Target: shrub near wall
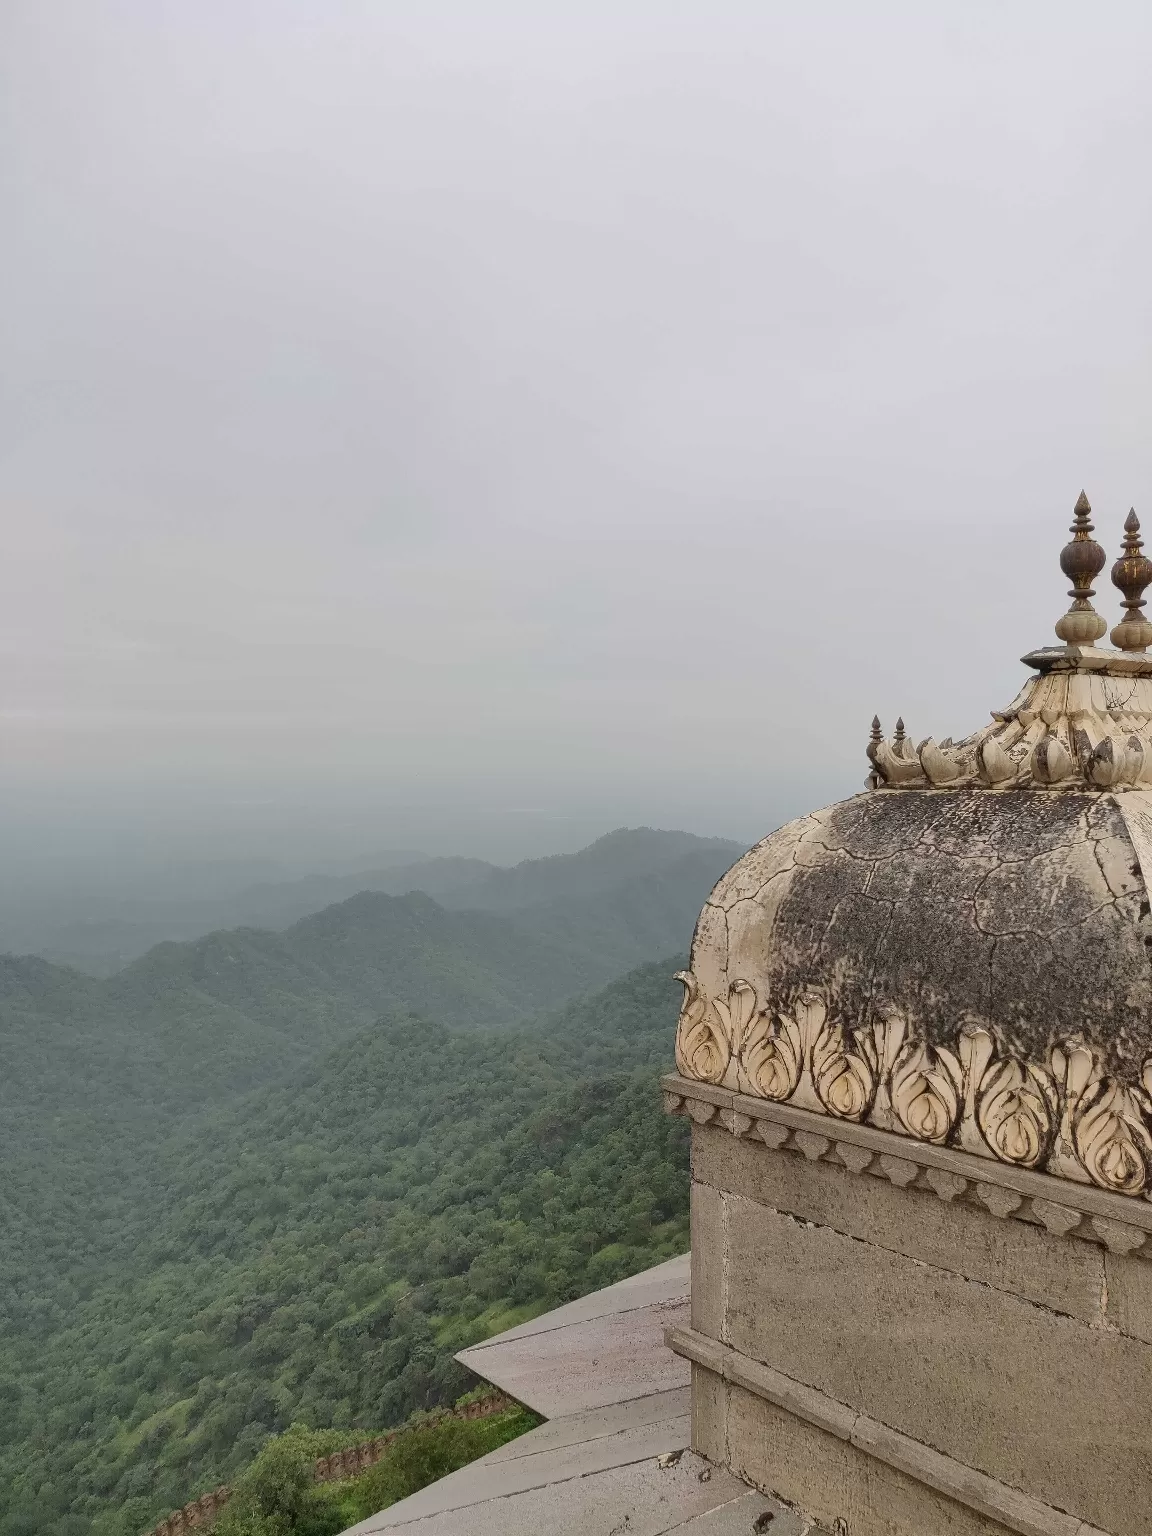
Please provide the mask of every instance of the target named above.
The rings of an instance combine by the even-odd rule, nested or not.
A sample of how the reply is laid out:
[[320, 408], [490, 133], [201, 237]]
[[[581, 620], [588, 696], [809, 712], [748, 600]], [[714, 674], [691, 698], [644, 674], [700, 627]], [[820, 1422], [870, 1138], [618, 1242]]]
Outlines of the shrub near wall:
[[480, 1388], [446, 1411], [418, 1417], [394, 1432], [350, 1445], [333, 1444], [348, 1437], [348, 1431], [314, 1430], [298, 1425], [270, 1440], [233, 1489], [224, 1485], [161, 1520], [147, 1536], [173, 1536], [214, 1525], [214, 1536], [331, 1536], [534, 1427], [539, 1419], [491, 1388]]

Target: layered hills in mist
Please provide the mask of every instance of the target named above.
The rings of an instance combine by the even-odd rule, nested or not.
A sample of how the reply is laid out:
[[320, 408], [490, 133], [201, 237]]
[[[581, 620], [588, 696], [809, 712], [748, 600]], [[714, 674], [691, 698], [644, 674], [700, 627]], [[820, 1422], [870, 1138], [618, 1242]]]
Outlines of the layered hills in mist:
[[229, 894], [159, 895], [97, 899], [90, 895], [86, 917], [26, 907], [0, 914], [0, 947], [31, 953], [96, 976], [109, 976], [165, 940], [189, 941], [215, 930], [249, 927], [283, 930], [306, 916], [366, 890], [399, 896], [418, 889], [446, 907], [509, 913], [542, 903], [596, 895], [628, 881], [658, 875], [679, 859], [706, 858], [713, 853], [737, 855], [737, 845], [725, 840], [700, 838], [683, 833], [643, 828], [612, 832], [576, 854], [528, 860], [510, 869], [469, 858], [427, 858], [408, 851], [381, 856], [378, 865], [340, 874], [314, 874], [293, 880], [256, 882]]
[[[348, 890], [345, 877], [264, 888], [251, 909], [293, 918], [280, 929], [241, 926], [163, 944], [103, 979], [32, 956], [0, 958], [0, 1536], [136, 1536], [161, 1514], [245, 1467], [268, 1434], [301, 1420], [315, 1427], [383, 1428], [462, 1389], [452, 1352], [488, 1332], [685, 1248], [687, 1185], [683, 1130], [660, 1115], [655, 1076], [671, 1062], [678, 990], [672, 979], [704, 898], [739, 850], [729, 843], [643, 829], [612, 834], [579, 853], [503, 869], [450, 859], [384, 873], [404, 891]], [[297, 915], [334, 889], [340, 900]], [[422, 873], [431, 892], [407, 886]]]

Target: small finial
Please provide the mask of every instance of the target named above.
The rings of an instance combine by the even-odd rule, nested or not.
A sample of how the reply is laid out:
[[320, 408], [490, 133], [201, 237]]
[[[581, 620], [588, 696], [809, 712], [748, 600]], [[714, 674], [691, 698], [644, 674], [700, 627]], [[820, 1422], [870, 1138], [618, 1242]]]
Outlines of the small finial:
[[905, 739], [905, 725], [902, 717], [899, 717], [896, 723], [894, 735], [894, 746], [897, 751], [900, 749]]
[[1092, 582], [1106, 564], [1106, 552], [1092, 538], [1091, 506], [1083, 490], [1074, 507], [1074, 521], [1070, 528], [1073, 538], [1061, 551], [1060, 560], [1061, 569], [1073, 584], [1069, 594], [1073, 601], [1068, 611], [1055, 626], [1055, 632], [1067, 645], [1090, 645], [1104, 635], [1107, 629], [1106, 621], [1093, 609], [1090, 599], [1095, 595]]
[[1126, 519], [1122, 556], [1112, 567], [1111, 580], [1123, 595], [1124, 618], [1111, 632], [1111, 642], [1121, 650], [1143, 652], [1152, 642], [1152, 624], [1138, 611], [1146, 605], [1142, 593], [1152, 582], [1152, 562], [1141, 553], [1143, 542], [1139, 535], [1140, 526], [1138, 518], [1133, 508]]
[[875, 764], [878, 749], [883, 739], [880, 721], [878, 716], [874, 716], [871, 729], [870, 737], [866, 752], [869, 761]]

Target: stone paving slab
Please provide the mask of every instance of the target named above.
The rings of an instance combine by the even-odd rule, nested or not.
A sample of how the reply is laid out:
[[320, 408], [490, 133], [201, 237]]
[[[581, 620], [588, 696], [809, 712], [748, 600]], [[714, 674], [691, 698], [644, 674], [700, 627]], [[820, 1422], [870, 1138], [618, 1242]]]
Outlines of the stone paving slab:
[[547, 1423], [354, 1527], [346, 1536], [402, 1531], [407, 1536], [666, 1536], [753, 1536], [758, 1527], [772, 1536], [801, 1536], [808, 1528], [794, 1513], [688, 1450], [691, 1432], [689, 1363], [664, 1345], [664, 1328], [689, 1325], [689, 1255], [685, 1255], [508, 1331], [456, 1356], [469, 1369], [545, 1417]]
[[762, 1528], [772, 1536], [801, 1536], [808, 1528], [795, 1514], [689, 1451], [671, 1465], [661, 1466], [659, 1458], [651, 1455], [594, 1472], [565, 1471], [553, 1453], [545, 1453], [537, 1470], [544, 1482], [502, 1492], [491, 1486], [483, 1497], [451, 1509], [422, 1512], [412, 1498], [355, 1527], [349, 1536], [389, 1531], [411, 1536], [623, 1536], [662, 1536], [674, 1532], [689, 1536], [752, 1536], [764, 1514], [774, 1518]]
[[687, 1421], [691, 1413], [691, 1389], [685, 1387], [651, 1395], [632, 1401], [589, 1410], [584, 1413], [545, 1422], [534, 1431], [518, 1438], [490, 1453], [485, 1459], [489, 1464], [513, 1460], [520, 1457], [580, 1444], [587, 1444], [668, 1420]]
[[690, 1307], [687, 1301], [660, 1304], [514, 1340], [496, 1349], [466, 1352], [457, 1358], [469, 1368], [542, 1416], [553, 1419], [678, 1388], [690, 1384], [690, 1366], [664, 1346], [664, 1330], [690, 1325]]
[[662, 1302], [685, 1300], [691, 1296], [690, 1254], [684, 1254], [541, 1315], [463, 1351], [457, 1358], [462, 1360], [511, 1341], [617, 1313], [633, 1310]]
[[468, 1368], [549, 1420], [689, 1385], [690, 1366], [664, 1346], [664, 1329], [689, 1325], [687, 1260], [681, 1259], [577, 1302], [461, 1352], [456, 1358]]

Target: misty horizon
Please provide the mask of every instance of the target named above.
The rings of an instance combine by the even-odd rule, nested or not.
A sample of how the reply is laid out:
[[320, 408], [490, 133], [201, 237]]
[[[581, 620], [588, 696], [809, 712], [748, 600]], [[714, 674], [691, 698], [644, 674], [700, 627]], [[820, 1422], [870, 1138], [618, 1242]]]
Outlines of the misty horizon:
[[[965, 735], [1018, 691], [1021, 653], [1047, 641], [1067, 599], [1056, 559], [1082, 485], [1111, 559], [1150, 482], [1146, 150], [1152, 25], [1144, 9], [1017, 6], [992, 16], [898, 5], [791, 12], [735, 4], [693, 14], [639, 3], [546, 15], [517, 3], [425, 8], [248, 4], [163, 10], [124, 0], [105, 6], [13, 4], [0, 24], [0, 182], [10, 214], [3, 263], [0, 621], [0, 830], [10, 891], [233, 857], [309, 869], [393, 846], [513, 861], [576, 848], [617, 825], [661, 825], [750, 843], [787, 818], [860, 789], [872, 712], [921, 736]], [[1114, 622], [1119, 599], [1105, 581], [1097, 605]]]

